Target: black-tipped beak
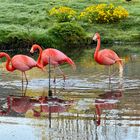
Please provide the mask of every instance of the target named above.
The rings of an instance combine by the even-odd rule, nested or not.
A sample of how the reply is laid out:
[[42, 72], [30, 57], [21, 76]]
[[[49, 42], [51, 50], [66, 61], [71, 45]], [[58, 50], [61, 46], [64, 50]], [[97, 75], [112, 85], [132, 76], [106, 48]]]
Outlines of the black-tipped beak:
[[98, 40], [97, 39], [96, 36], [93, 36], [92, 39], [94, 41]]
[[95, 39], [94, 41], [92, 37], [92, 43], [91, 41], [92, 44], [96, 44], [96, 40]]
[[33, 54], [34, 53], [30, 52], [30, 55], [33, 56]]

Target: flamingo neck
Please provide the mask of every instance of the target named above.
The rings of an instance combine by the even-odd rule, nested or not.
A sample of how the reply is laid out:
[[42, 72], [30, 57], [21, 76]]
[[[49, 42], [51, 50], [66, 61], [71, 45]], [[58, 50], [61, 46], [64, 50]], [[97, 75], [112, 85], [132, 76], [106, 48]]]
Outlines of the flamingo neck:
[[100, 123], [100, 119], [101, 113], [101, 109], [100, 105], [97, 104], [96, 106], [95, 104], [96, 110], [97, 119], [96, 122], [99, 127]]
[[37, 64], [41, 66], [42, 66], [42, 51], [43, 51], [41, 47], [38, 45], [37, 49], [39, 50], [39, 56], [37, 60]]
[[7, 61], [6, 59], [6, 67], [7, 71], [11, 71], [11, 72], [15, 70], [15, 68], [11, 65], [10, 64], [11, 60], [10, 56], [6, 53], [1, 53], [2, 55], [2, 57], [6, 57]]
[[7, 112], [10, 112], [11, 106], [11, 100], [9, 95], [7, 98], [7, 103], [8, 107]]
[[7, 106], [8, 106], [7, 110], [0, 110], [0, 115], [6, 115], [10, 112], [11, 108], [10, 101], [10, 96], [8, 96], [7, 99]]
[[100, 36], [97, 40], [97, 46], [95, 50], [94, 56], [95, 60], [97, 59], [99, 50], [100, 50], [101, 41], [100, 40]]

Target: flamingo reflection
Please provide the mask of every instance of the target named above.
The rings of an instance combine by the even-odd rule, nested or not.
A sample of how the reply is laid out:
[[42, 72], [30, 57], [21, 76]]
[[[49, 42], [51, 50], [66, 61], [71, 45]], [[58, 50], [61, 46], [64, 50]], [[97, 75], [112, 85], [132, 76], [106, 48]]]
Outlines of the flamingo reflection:
[[96, 110], [95, 108], [96, 116], [96, 122], [97, 126], [99, 126], [101, 122], [101, 115], [103, 110], [111, 110], [116, 108], [117, 107], [117, 103], [122, 97], [122, 91], [110, 91], [106, 92], [104, 94], [100, 95], [101, 98], [100, 99], [96, 99], [95, 102], [95, 106]]
[[42, 96], [37, 98], [26, 96], [7, 96], [7, 108], [6, 110], [2, 109], [0, 111], [0, 115], [7, 115], [12, 112], [14, 112], [25, 115], [30, 109], [33, 113], [33, 116], [36, 117], [40, 117], [41, 115], [41, 113], [47, 113], [46, 116], [48, 116], [48, 113], [56, 113], [63, 112], [67, 111], [70, 106], [72, 103], [72, 101], [65, 100], [55, 97], [50, 98], [46, 97], [42, 97]]
[[11, 95], [13, 96], [7, 96], [7, 110], [5, 110], [1, 109], [0, 114], [1, 115], [7, 115], [11, 112], [15, 112], [20, 114], [22, 113], [26, 113], [29, 109], [33, 109], [34, 108], [34, 104], [38, 102], [37, 100], [26, 96], [15, 96]]

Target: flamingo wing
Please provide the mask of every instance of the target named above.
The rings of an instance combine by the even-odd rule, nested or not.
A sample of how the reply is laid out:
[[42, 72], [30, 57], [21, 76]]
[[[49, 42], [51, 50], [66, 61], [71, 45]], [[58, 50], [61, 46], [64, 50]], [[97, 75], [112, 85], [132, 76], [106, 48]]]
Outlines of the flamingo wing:
[[104, 50], [99, 51], [97, 60], [100, 64], [107, 65], [111, 65], [115, 63], [116, 63], [116, 61], [120, 59], [117, 54], [113, 51], [108, 49], [104, 49]]
[[66, 60], [68, 57], [63, 53], [56, 49], [49, 48], [45, 50], [44, 50], [42, 54], [43, 63], [44, 61], [47, 65], [48, 64], [49, 58], [50, 56], [50, 63], [53, 65], [58, 65], [63, 63], [67, 61]]
[[33, 67], [35, 67], [37, 63], [36, 62], [35, 60], [30, 57], [29, 57], [25, 55], [16, 55], [12, 58], [11, 63], [12, 61], [12, 66], [17, 69], [22, 71], [26, 71], [32, 68]]
[[67, 56], [62, 52], [56, 49], [51, 48], [47, 48], [49, 49], [44, 50], [42, 54], [42, 61], [44, 66], [48, 64], [49, 59], [50, 57], [50, 64], [55, 66], [59, 66], [57, 65], [62, 64], [66, 62], [66, 63], [70, 64], [73, 68], [75, 71], [76, 67], [76, 66], [74, 62]]

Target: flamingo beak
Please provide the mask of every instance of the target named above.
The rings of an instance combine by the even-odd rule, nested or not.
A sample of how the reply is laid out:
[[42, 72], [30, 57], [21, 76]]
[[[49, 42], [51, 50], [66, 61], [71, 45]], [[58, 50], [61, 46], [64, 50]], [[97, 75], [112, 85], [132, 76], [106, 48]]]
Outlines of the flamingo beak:
[[97, 40], [97, 36], [95, 35], [94, 34], [93, 40], [96, 41]]
[[34, 50], [32, 49], [34, 48], [31, 48], [30, 53], [33, 57]]
[[32, 49], [31, 47], [30, 53], [34, 53], [33, 47]]

